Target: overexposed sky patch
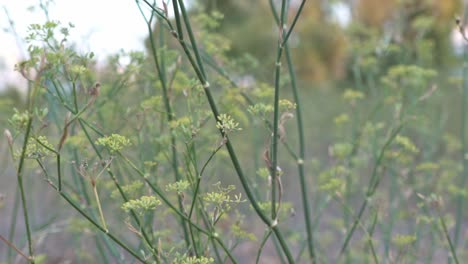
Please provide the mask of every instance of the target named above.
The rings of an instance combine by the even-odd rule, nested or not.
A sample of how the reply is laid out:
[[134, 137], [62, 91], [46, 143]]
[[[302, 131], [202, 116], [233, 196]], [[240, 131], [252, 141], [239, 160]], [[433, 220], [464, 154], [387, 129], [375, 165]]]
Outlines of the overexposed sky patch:
[[[109, 55], [122, 50], [144, 50], [143, 41], [147, 34], [147, 28], [134, 0], [54, 0], [47, 9], [50, 20], [57, 20], [64, 24], [72, 23], [76, 26], [70, 32], [69, 41], [75, 43], [79, 50], [83, 52], [93, 51], [99, 60], [103, 60]], [[1, 45], [0, 52], [0, 90], [5, 88], [6, 84], [24, 85], [19, 74], [14, 72], [14, 64], [18, 61], [24, 59], [27, 54], [25, 44], [23, 40], [26, 35], [28, 25], [35, 23], [43, 24], [46, 20], [45, 14], [39, 7], [40, 0], [0, 0], [0, 30], [0, 41]], [[5, 32], [5, 29], [11, 30], [5, 12], [5, 8], [15, 24], [15, 30], [20, 38], [18, 41], [11, 32]], [[28, 10], [31, 5], [35, 7], [33, 11]]]

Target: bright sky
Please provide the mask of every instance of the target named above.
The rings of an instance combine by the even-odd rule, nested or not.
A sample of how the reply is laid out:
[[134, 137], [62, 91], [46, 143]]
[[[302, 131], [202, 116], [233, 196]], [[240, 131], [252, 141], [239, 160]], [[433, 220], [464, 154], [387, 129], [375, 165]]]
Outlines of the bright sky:
[[[71, 30], [69, 40], [77, 44], [78, 48], [84, 52], [93, 51], [98, 59], [103, 59], [108, 55], [117, 52], [121, 49], [128, 50], [143, 50], [143, 41], [147, 33], [147, 28], [134, 0], [56, 0], [50, 5], [49, 12], [50, 19], [59, 21], [63, 24], [73, 23], [76, 27]], [[0, 83], [0, 91], [10, 82], [18, 86], [25, 86], [18, 73], [13, 72], [15, 63], [24, 58], [25, 50], [23, 39], [26, 35], [28, 25], [35, 23], [43, 24], [46, 20], [44, 12], [38, 8], [39, 0], [0, 0]], [[10, 17], [15, 22], [15, 29], [21, 39], [19, 44], [12, 34], [3, 30], [10, 28], [5, 13], [5, 8], [8, 12]], [[28, 10], [29, 6], [36, 6], [34, 13]]]

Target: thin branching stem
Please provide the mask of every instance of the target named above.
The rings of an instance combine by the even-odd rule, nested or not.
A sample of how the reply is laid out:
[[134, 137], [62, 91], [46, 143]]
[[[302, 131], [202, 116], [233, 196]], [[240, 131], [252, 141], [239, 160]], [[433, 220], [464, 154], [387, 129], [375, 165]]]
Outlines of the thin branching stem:
[[78, 204], [73, 201], [66, 193], [58, 191], [58, 187], [54, 185], [51, 181], [48, 181], [49, 185], [58, 192], [59, 195], [64, 199], [79, 213], [84, 217], [94, 226], [102, 232], [108, 237], [130, 254], [142, 263], [148, 263], [141, 256], [126, 245], [118, 238], [115, 236], [105, 228], [83, 211]]
[[279, 32], [277, 52], [275, 63], [274, 96], [274, 100], [273, 105], [274, 105], [273, 128], [271, 148], [271, 156], [270, 177], [272, 178], [271, 185], [271, 211], [272, 219], [276, 221], [277, 215], [277, 193], [277, 179], [279, 171], [278, 164], [278, 149], [279, 113], [279, 93], [280, 87], [281, 65], [281, 59], [283, 51], [282, 39], [283, 39], [285, 19], [286, 0], [282, 0], [280, 15], [280, 22], [278, 26], [279, 30], [277, 31]]
[[[293, 25], [283, 41], [284, 45], [286, 60], [287, 62], [289, 75], [291, 80], [291, 84], [294, 100], [296, 103], [296, 113], [298, 133], [299, 149], [299, 156], [291, 155], [296, 159], [298, 168], [301, 188], [301, 194], [303, 206], [307, 237], [307, 244], [309, 255], [313, 262], [315, 262], [316, 256], [315, 257], [314, 243], [312, 231], [312, 223], [310, 217], [310, 210], [308, 194], [309, 193], [308, 184], [305, 178], [305, 170], [304, 166], [305, 154], [305, 145], [306, 147], [304, 132], [302, 114], [302, 108], [296, 79], [296, 75], [293, 62], [292, 63], [291, 53], [287, 41], [287, 39], [292, 30], [305, 2], [305, 0], [301, 4], [300, 9], [294, 19]], [[280, 23], [279, 18], [272, 0], [270, 0], [270, 6], [277, 25]], [[289, 151], [287, 143], [283, 142]]]
[[345, 240], [338, 256], [339, 259], [343, 253], [345, 253], [351, 238], [353, 235], [356, 228], [360, 222], [370, 199], [374, 194], [383, 176], [377, 172], [381, 165], [381, 164], [387, 149], [401, 130], [403, 126], [403, 123], [398, 124], [390, 133], [384, 144], [381, 149], [376, 161], [375, 162], [373, 170], [366, 194], [366, 196], [361, 206], [358, 214], [351, 228], [348, 232], [346, 236]]
[[[182, 38], [181, 34], [177, 34], [176, 37], [188, 58], [200, 82], [203, 86], [209, 104], [216, 121], [218, 121], [219, 113], [214, 99], [210, 89], [210, 85], [206, 79], [206, 74], [205, 76], [203, 65], [193, 33], [190, 24], [185, 6], [182, 1], [178, 1], [179, 4], [174, 8], [175, 14], [175, 19], [181, 23], [181, 18], [177, 11], [180, 8], [188, 33], [192, 48], [198, 61], [194, 60], [185, 41]], [[222, 129], [218, 129], [222, 137], [227, 139], [226, 147], [234, 167], [249, 200], [252, 206], [261, 219], [267, 226], [271, 226], [281, 245], [290, 263], [295, 263], [287, 244], [277, 226], [277, 222], [272, 226], [272, 221], [267, 217], [258, 204], [257, 200], [254, 195], [242, 170], [236, 154], [232, 145], [228, 137]]]
[[[150, 237], [142, 225], [135, 211], [130, 209], [130, 214], [140, 230], [143, 238], [146, 242], [150, 248], [156, 260], [159, 261], [158, 256], [158, 250], [151, 242]], [[107, 170], [107, 173], [111, 178], [118, 191], [124, 202], [128, 202], [129, 200], [127, 196], [123, 190], [119, 182], [111, 170]], [[85, 134], [89, 142], [92, 146], [97, 156], [102, 160], [102, 155], [92, 140], [86, 128], [85, 123], [80, 117], [79, 119], [79, 123]], [[98, 130], [92, 129], [96, 132], [101, 136], [104, 135]]]
[[[154, 16], [153, 12], [149, 20], [145, 16], [139, 4], [138, 6], [144, 19], [147, 25], [152, 55], [156, 70], [158, 74], [162, 89], [164, 104], [166, 112], [167, 120], [169, 124], [174, 120], [174, 116], [169, 96], [167, 89], [166, 73], [166, 69], [164, 57], [164, 53], [159, 57], [152, 28], [151, 25]], [[170, 127], [171, 152], [172, 152], [171, 160], [172, 168], [174, 172], [176, 182], [177, 181], [181, 181], [181, 176], [179, 172], [178, 158], [177, 153], [176, 139], [172, 128]], [[184, 221], [180, 218], [180, 224], [182, 228], [183, 233], [187, 248], [190, 248], [190, 244], [189, 233], [186, 225]], [[162, 32], [162, 23], [159, 23], [161, 31], [159, 35], [159, 44], [162, 48], [164, 44], [164, 35]], [[178, 199], [179, 205], [179, 210], [183, 210], [183, 204], [182, 199], [179, 195]]]
[[30, 133], [32, 129], [32, 123], [33, 119], [30, 112], [29, 113], [23, 145], [19, 162], [19, 165], [17, 170], [17, 174], [18, 186], [20, 190], [21, 201], [23, 209], [23, 214], [26, 231], [30, 261], [30, 263], [34, 264], [35, 263], [34, 259], [34, 255], [30, 228], [28, 212], [28, 207], [27, 207], [25, 191], [23, 183], [23, 172], [24, 164], [26, 156], [27, 145], [29, 141], [30, 137]]
[[259, 263], [261, 255], [263, 251], [265, 245], [269, 238], [272, 233], [272, 230], [270, 229], [268, 229], [265, 234], [260, 244], [260, 246], [257, 252], [256, 261], [255, 263]]
[[[197, 224], [191, 221], [186, 214], [182, 212], [173, 205], [165, 194], [156, 186], [151, 182], [149, 180], [139, 168], [131, 161], [120, 153], [119, 154], [123, 159], [148, 185], [161, 199], [172, 211], [182, 218], [190, 225], [209, 237], [210, 239], [214, 239], [218, 244], [220, 244], [223, 249], [227, 249], [223, 241], [219, 237], [218, 233], [213, 233], [213, 231], [208, 231], [203, 228]], [[234, 263], [238, 263], [237, 262], [234, 257], [226, 251], [225, 253], [232, 258], [229, 259]]]
[[439, 219], [443, 229], [443, 232], [448, 243], [450, 252], [453, 259], [456, 264], [459, 264], [458, 258], [456, 253], [456, 249], [454, 244], [451, 239], [449, 233], [445, 220], [440, 210], [440, 208], [437, 208], [438, 216], [439, 214]]
[[301, 13], [302, 13], [303, 7], [305, 6], [306, 0], [303, 0], [300, 5], [291, 25], [284, 37], [283, 40], [282, 45], [285, 45], [287, 42], [290, 36], [294, 29], [299, 18]]
[[[466, 156], [468, 152], [467, 133], [467, 127], [468, 123], [467, 119], [468, 103], [468, 40], [463, 41], [463, 68], [462, 70], [463, 74], [462, 78], [463, 80], [463, 84], [461, 100], [461, 109], [460, 140], [462, 145], [461, 148], [460, 158], [462, 159], [463, 168], [462, 173], [460, 176], [460, 180], [459, 187], [464, 188], [468, 180], [468, 160]], [[463, 215], [465, 206], [463, 206], [464, 202], [466, 199], [460, 191], [456, 200], [455, 232], [454, 243], [455, 248], [457, 247], [459, 240], [461, 232], [461, 228], [463, 224]], [[466, 1], [464, 1], [465, 5], [465, 11], [468, 11], [468, 5]], [[467, 12], [465, 12], [464, 24], [467, 20]]]
[[19, 249], [12, 243], [1, 235], [0, 236], [0, 240], [1, 240], [6, 244], [7, 244], [9, 248], [13, 249], [15, 251], [26, 260], [29, 261], [31, 261], [32, 260], [30, 256], [28, 256]]

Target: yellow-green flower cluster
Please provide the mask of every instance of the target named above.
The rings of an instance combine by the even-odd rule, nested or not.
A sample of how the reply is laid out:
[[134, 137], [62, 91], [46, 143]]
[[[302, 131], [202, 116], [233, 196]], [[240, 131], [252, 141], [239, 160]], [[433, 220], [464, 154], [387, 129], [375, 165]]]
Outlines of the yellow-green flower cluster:
[[387, 75], [382, 78], [382, 82], [386, 85], [390, 87], [395, 89], [402, 88], [418, 88], [425, 87], [428, 82], [437, 75], [437, 72], [431, 69], [427, 69], [416, 65], [397, 65], [389, 68]]
[[184, 256], [177, 256], [173, 261], [174, 264], [209, 264], [214, 263], [214, 259], [210, 257], [200, 256], [201, 257], [182, 255]]
[[9, 119], [9, 123], [16, 129], [20, 130], [26, 127], [27, 121], [28, 123], [29, 116], [27, 111], [21, 112], [19, 112], [15, 107], [13, 116]]
[[357, 101], [365, 98], [365, 97], [364, 93], [361, 92], [356, 90], [348, 89], [346, 90], [345, 90], [343, 94], [343, 98], [347, 101], [351, 103], [355, 103]]
[[224, 133], [228, 133], [234, 131], [239, 131], [243, 129], [239, 127], [239, 123], [237, 123], [230, 115], [224, 114], [222, 114], [218, 116], [218, 121], [216, 125], [217, 128], [222, 130]]
[[103, 137], [98, 139], [96, 142], [97, 145], [101, 145], [107, 147], [112, 153], [115, 152], [121, 151], [124, 147], [128, 146], [131, 144], [130, 140], [123, 136], [116, 134], [112, 134], [111, 136]]
[[345, 113], [341, 114], [334, 118], [334, 122], [336, 125], [340, 125], [348, 122], [350, 119], [349, 115]]
[[248, 112], [249, 112], [254, 115], [258, 115], [262, 117], [264, 117], [268, 114], [273, 112], [274, 109], [272, 105], [268, 104], [261, 103], [257, 103], [257, 104], [252, 105], [247, 108]]
[[168, 184], [166, 187], [166, 191], [175, 191], [178, 193], [180, 193], [186, 190], [190, 187], [190, 183], [186, 180], [181, 180], [176, 182]]
[[296, 103], [290, 101], [286, 99], [282, 99], [280, 100], [279, 101], [279, 106], [281, 111], [288, 111], [296, 109]]
[[138, 214], [142, 215], [147, 212], [154, 210], [158, 207], [157, 206], [161, 205], [161, 201], [156, 198], [157, 197], [151, 196], [143, 196], [138, 199], [132, 200], [130, 200], [122, 205], [122, 209], [127, 212], [131, 211], [132, 210], [136, 211]]
[[207, 204], [211, 204], [215, 209], [216, 218], [220, 217], [223, 213], [231, 210], [232, 206], [240, 203], [244, 201], [241, 194], [236, 195], [232, 198], [229, 193], [236, 189], [234, 185], [230, 185], [225, 188], [220, 186], [219, 182], [215, 185], [219, 191], [210, 192], [203, 195], [203, 199]]
[[162, 109], [163, 101], [161, 96], [153, 96], [143, 101], [140, 106], [144, 109], [147, 110], [157, 110]]
[[398, 234], [392, 238], [393, 243], [400, 248], [408, 246], [412, 244], [416, 241], [416, 236], [412, 235], [402, 235]]
[[[50, 155], [53, 153], [48, 149], [54, 149], [52, 144], [50, 144], [47, 140], [47, 138], [43, 136], [40, 136], [36, 139], [38, 140], [30, 139], [26, 148], [25, 156], [26, 158], [35, 159]], [[21, 155], [21, 150], [20, 150], [15, 153], [15, 158], [19, 158]]]
[[352, 144], [348, 143], [335, 143], [330, 149], [330, 154], [334, 157], [338, 159], [344, 159], [350, 155], [353, 148]]
[[411, 140], [407, 137], [397, 135], [395, 139], [395, 142], [402, 147], [403, 147], [403, 149], [412, 153], [415, 154], [419, 153], [419, 151], [418, 149]]
[[252, 233], [247, 232], [240, 227], [239, 223], [236, 223], [231, 226], [231, 231], [233, 235], [241, 239], [245, 239], [253, 241], [256, 241], [256, 236]]

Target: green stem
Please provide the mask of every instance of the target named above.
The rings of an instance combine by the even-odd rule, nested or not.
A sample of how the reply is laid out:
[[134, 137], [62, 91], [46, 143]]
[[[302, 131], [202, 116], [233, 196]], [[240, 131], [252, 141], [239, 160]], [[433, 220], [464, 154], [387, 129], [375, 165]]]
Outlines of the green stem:
[[291, 34], [292, 33], [295, 26], [301, 13], [306, 2], [306, 0], [303, 0], [300, 5], [298, 10], [288, 31], [285, 35], [283, 39], [282, 45], [286, 45], [287, 42]]
[[93, 219], [82, 210], [79, 205], [74, 202], [70, 197], [63, 192], [58, 191], [58, 187], [53, 184], [52, 182], [48, 181], [49, 185], [58, 192], [58, 194], [63, 198], [76, 210], [84, 217], [93, 225], [106, 235], [108, 237], [120, 246], [126, 251], [142, 263], [148, 263], [134, 251], [131, 249], [120, 240], [111, 233], [105, 228], [100, 225]]
[[[235, 170], [250, 202], [257, 214], [266, 225], [272, 227], [272, 228], [280, 243], [282, 248], [286, 255], [290, 263], [294, 263], [294, 260], [286, 243], [282, 235], [277, 226], [277, 222], [272, 223], [267, 217], [258, 204], [257, 200], [254, 195], [242, 170], [233, 147], [228, 137], [221, 128], [219, 131], [222, 137], [227, 139], [226, 146]], [[193, 35], [183, 1], [178, 0], [178, 3], [182, 13], [194, 53], [197, 58], [198, 65], [191, 55], [187, 45], [183, 39], [180, 31], [176, 37], [187, 56], [201, 84], [203, 85], [206, 96], [212, 112], [216, 121], [218, 121], [219, 113], [215, 102], [210, 90], [210, 85], [206, 79], [201, 58], [199, 54], [198, 48]], [[178, 8], [174, 8], [175, 12], [175, 18], [180, 24], [181, 19], [178, 13]], [[154, 8], [150, 4], [149, 6], [154, 10]]]
[[367, 206], [368, 201], [372, 197], [380, 182], [383, 176], [377, 173], [383, 159], [386, 150], [393, 141], [393, 140], [398, 134], [402, 128], [404, 124], [399, 124], [390, 134], [386, 141], [384, 145], [381, 149], [374, 166], [371, 178], [369, 182], [368, 189], [366, 193], [366, 196], [361, 206], [358, 214], [351, 228], [346, 237], [343, 245], [340, 251], [338, 258], [340, 258], [343, 253], [345, 253], [351, 238], [356, 228], [360, 221]]
[[30, 136], [29, 136], [32, 129], [32, 123], [33, 119], [30, 113], [28, 119], [21, 155], [17, 172], [18, 187], [19, 186], [22, 205], [23, 209], [23, 213], [24, 221], [26, 228], [26, 233], [27, 237], [29, 254], [30, 258], [30, 263], [35, 264], [34, 258], [34, 254], [32, 244], [31, 233], [28, 214], [28, 208], [27, 208], [25, 192], [23, 184], [23, 168], [26, 152], [27, 146]]
[[372, 254], [373, 259], [375, 264], [377, 264], [379, 263], [372, 238], [377, 222], [378, 216], [378, 212], [376, 211], [374, 216], [372, 224], [368, 233], [369, 233], [368, 243]]
[[439, 218], [442, 226], [443, 228], [444, 234], [449, 245], [449, 248], [454, 261], [457, 264], [459, 264], [458, 257], [457, 259], [456, 249], [453, 242], [452, 241], [449, 234], [448, 229], [446, 225], [445, 221], [440, 211], [440, 209], [438, 209]]
[[[466, 156], [468, 152], [467, 135], [466, 137], [467, 129], [467, 122], [468, 100], [468, 44], [464, 42], [463, 51], [463, 88], [462, 92], [461, 121], [461, 126], [460, 137], [462, 145], [460, 156], [461, 156], [463, 167], [463, 171], [460, 179], [459, 188], [466, 188], [466, 184], [468, 176], [468, 157]], [[461, 227], [463, 223], [463, 215], [464, 209], [463, 203], [465, 199], [461, 191], [458, 195], [456, 202], [455, 232], [454, 243], [455, 247], [457, 247], [461, 232], [462, 234]], [[468, 10], [468, 6], [466, 6], [464, 10]]]
[[[207, 231], [197, 224], [191, 221], [186, 214], [182, 212], [173, 205], [162, 191], [158, 187], [151, 183], [142, 171], [131, 161], [126, 157], [119, 153], [120, 157], [122, 157], [127, 164], [142, 178], [148, 185], [161, 199], [172, 211], [185, 220], [188, 224], [192, 226], [198, 230], [202, 233], [206, 235], [211, 239], [213, 239], [220, 244], [222, 248], [227, 250], [227, 248], [217, 234], [211, 231]], [[235, 259], [228, 251], [224, 252], [230, 257], [230, 259], [233, 263], [237, 263]]]
[[[150, 241], [149, 236], [142, 225], [135, 211], [134, 210], [130, 210], [130, 214], [140, 230], [143, 238], [146, 242], [150, 248], [157, 262], [159, 262], [158, 257], [158, 249], [152, 245]], [[85, 122], [80, 118], [78, 118], [78, 120], [89, 142], [92, 146], [97, 156], [102, 160], [102, 156], [100, 152], [98, 150], [91, 138], [85, 126]], [[111, 170], [107, 170], [108, 173], [115, 185], [119, 192], [119, 193], [124, 201], [124, 202], [128, 202], [129, 200], [127, 196], [124, 192], [120, 184], [115, 176]], [[97, 130], [95, 130], [101, 137], [103, 134]]]
[[296, 82], [296, 77], [294, 67], [292, 62], [291, 57], [290, 51], [287, 42], [285, 48], [285, 52], [290, 76], [293, 95], [294, 99], [296, 103], [296, 113], [297, 123], [299, 142], [299, 157], [297, 160], [297, 164], [299, 172], [299, 176], [301, 187], [301, 194], [303, 206], [305, 221], [307, 236], [307, 244], [310, 257], [313, 263], [316, 262], [316, 257], [314, 248], [314, 244], [312, 228], [312, 222], [310, 216], [310, 208], [308, 194], [309, 193], [308, 184], [306, 180], [304, 164], [305, 156], [305, 148], [306, 144], [304, 134], [302, 114], [300, 98]]
[[254, 263], [258, 264], [260, 259], [261, 254], [265, 245], [268, 240], [268, 239], [272, 233], [271, 229], [268, 229], [268, 230], [264, 236], [264, 238], [263, 238], [257, 253], [256, 262]]
[[78, 104], [77, 100], [76, 85], [76, 80], [75, 80], [73, 81], [72, 82], [72, 87], [73, 99], [75, 110], [75, 112], [78, 112]]
[[282, 0], [280, 22], [278, 26], [280, 35], [278, 41], [277, 54], [275, 62], [275, 70], [274, 93], [274, 105], [273, 128], [273, 134], [271, 152], [271, 160], [270, 175], [272, 179], [271, 182], [271, 209], [272, 219], [276, 220], [277, 216], [277, 203], [276, 201], [277, 177], [279, 177], [278, 172], [278, 141], [279, 119], [279, 97], [281, 66], [281, 59], [283, 50], [282, 39], [283, 38], [284, 20], [286, 0]]
[[[142, 12], [141, 12], [144, 18], [147, 25], [149, 35], [151, 51], [152, 51], [152, 57], [154, 61], [155, 67], [158, 73], [162, 89], [165, 108], [167, 115], [166, 114], [169, 125], [173, 120], [174, 116], [169, 97], [167, 90], [166, 71], [164, 56], [164, 53], [159, 59], [157, 54], [156, 45], [154, 39], [153, 31], [151, 27], [151, 22], [153, 17], [153, 13], [148, 21]], [[170, 128], [170, 134], [172, 158], [171, 164], [174, 172], [176, 181], [180, 181], [182, 178], [179, 172], [178, 167], [178, 161], [176, 145], [176, 139], [172, 128]], [[190, 248], [190, 243], [189, 232], [185, 223], [182, 219], [179, 219], [182, 229], [187, 248]], [[159, 35], [160, 46], [162, 47], [164, 43], [164, 35], [162, 32], [162, 23], [159, 23], [161, 27], [160, 28], [161, 31]], [[183, 203], [182, 198], [178, 196], [179, 209], [183, 211]]]

